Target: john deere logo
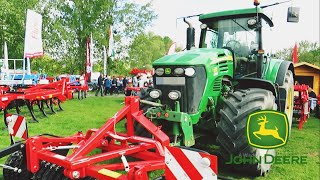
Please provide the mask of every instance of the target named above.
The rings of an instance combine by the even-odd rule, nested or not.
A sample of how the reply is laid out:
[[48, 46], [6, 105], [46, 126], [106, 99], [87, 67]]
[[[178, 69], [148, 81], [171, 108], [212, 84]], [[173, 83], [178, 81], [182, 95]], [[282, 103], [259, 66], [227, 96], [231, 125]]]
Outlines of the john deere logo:
[[171, 74], [171, 69], [169, 68], [165, 68], [165, 74]]
[[249, 145], [259, 148], [266, 149], [271, 149], [280, 147], [286, 144], [288, 137], [289, 125], [288, 120], [286, 114], [280, 112], [274, 111], [259, 111], [249, 115], [247, 122], [246, 132]]

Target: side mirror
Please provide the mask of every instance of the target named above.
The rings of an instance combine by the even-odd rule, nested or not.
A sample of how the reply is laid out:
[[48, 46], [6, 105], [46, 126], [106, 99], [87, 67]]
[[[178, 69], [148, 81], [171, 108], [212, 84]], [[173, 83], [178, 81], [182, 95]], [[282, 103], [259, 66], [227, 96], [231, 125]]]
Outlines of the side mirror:
[[287, 18], [287, 22], [291, 22], [298, 23], [299, 21], [299, 16], [300, 8], [298, 7], [289, 7], [288, 9]]

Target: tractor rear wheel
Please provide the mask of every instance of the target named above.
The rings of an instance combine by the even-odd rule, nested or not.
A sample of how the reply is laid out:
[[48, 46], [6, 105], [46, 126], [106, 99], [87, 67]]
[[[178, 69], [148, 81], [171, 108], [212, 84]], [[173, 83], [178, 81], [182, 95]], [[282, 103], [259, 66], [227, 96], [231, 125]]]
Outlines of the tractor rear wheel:
[[17, 167], [15, 168], [21, 169], [21, 172], [15, 172], [12, 170], [7, 169], [3, 169], [3, 176], [4, 180], [30, 180], [33, 174], [27, 170], [26, 161], [26, 159], [22, 151], [17, 151], [15, 152], [9, 156], [5, 163], [5, 165], [10, 166], [14, 168]]
[[[217, 137], [217, 141], [220, 145], [220, 153], [223, 158], [227, 162], [229, 162], [231, 158], [231, 155], [236, 156], [248, 157], [264, 157], [266, 154], [275, 155], [275, 149], [264, 150], [266, 149], [259, 149], [249, 146], [246, 136], [245, 130], [247, 117], [251, 113], [258, 110], [276, 110], [277, 108], [274, 95], [270, 91], [262, 89], [254, 88], [243, 90], [238, 90], [230, 94], [224, 101], [224, 108], [220, 111], [221, 117], [220, 121], [218, 123], [218, 129], [219, 133]], [[263, 175], [269, 171], [271, 167], [271, 164], [267, 164], [264, 162], [264, 158], [261, 158], [262, 160], [260, 164], [250, 164], [232, 165], [233, 169], [245, 172], [252, 173], [251, 175], [257, 176], [258, 175]]]
[[280, 107], [278, 107], [278, 109], [286, 114], [289, 122], [289, 135], [291, 131], [291, 130], [293, 115], [294, 96], [294, 85], [293, 74], [291, 70], [287, 70], [284, 80], [284, 81], [283, 85], [279, 87], [280, 93]]

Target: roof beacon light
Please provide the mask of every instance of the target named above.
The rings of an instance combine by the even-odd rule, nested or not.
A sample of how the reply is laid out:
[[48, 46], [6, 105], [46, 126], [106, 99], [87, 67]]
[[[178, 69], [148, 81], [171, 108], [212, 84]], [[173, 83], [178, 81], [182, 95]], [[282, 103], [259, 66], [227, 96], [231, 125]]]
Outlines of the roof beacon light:
[[254, 0], [254, 5], [256, 6], [260, 5], [260, 0]]

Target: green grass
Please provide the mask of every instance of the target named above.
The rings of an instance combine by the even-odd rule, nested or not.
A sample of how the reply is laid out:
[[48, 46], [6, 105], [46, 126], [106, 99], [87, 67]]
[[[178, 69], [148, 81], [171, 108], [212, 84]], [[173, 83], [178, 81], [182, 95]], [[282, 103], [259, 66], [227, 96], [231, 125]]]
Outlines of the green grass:
[[[36, 115], [41, 123], [28, 123], [29, 135], [33, 136], [38, 134], [47, 133], [63, 136], [66, 136], [74, 134], [78, 131], [86, 132], [89, 128], [99, 128], [123, 106], [122, 103], [124, 99], [123, 96], [119, 97], [97, 97], [91, 96], [81, 101], [76, 99], [67, 101], [62, 104], [64, 111], [60, 111], [55, 114], [49, 115], [49, 110], [46, 111], [49, 116], [47, 119], [36, 109]], [[315, 118], [310, 118], [301, 131], [297, 129], [297, 124], [293, 124], [291, 137], [286, 146], [277, 149], [277, 154], [282, 156], [286, 155], [307, 156], [307, 164], [303, 165], [297, 164], [274, 164], [271, 171], [267, 177], [260, 177], [255, 179], [262, 179], [266, 180], [271, 179], [319, 179], [320, 175], [320, 162], [319, 158], [320, 142], [320, 121]], [[7, 147], [10, 143], [7, 131], [2, 130], [4, 127], [4, 123], [0, 122], [0, 149]], [[229, 171], [219, 169], [221, 175], [236, 179], [248, 179], [248, 177], [242, 176]], [[23, 113], [29, 121], [31, 118], [27, 112], [27, 109], [23, 108]], [[0, 163], [4, 164], [6, 158], [0, 159]], [[2, 179], [2, 170], [0, 170], [0, 180]]]

